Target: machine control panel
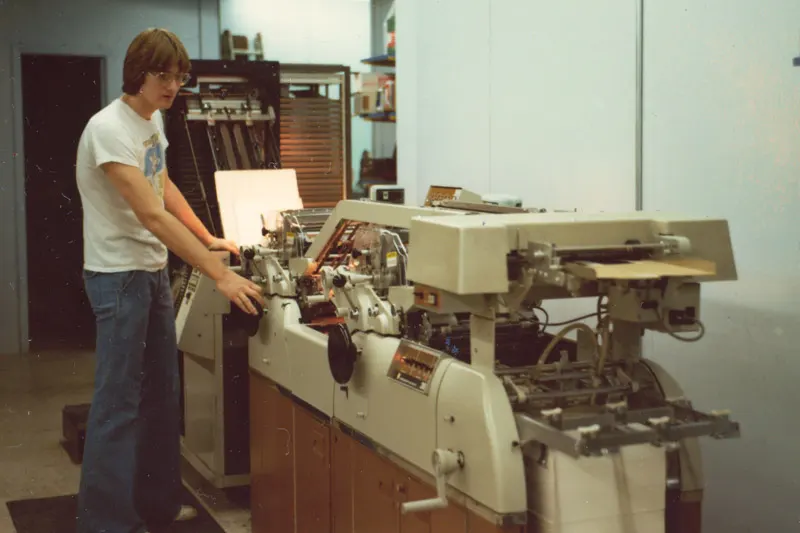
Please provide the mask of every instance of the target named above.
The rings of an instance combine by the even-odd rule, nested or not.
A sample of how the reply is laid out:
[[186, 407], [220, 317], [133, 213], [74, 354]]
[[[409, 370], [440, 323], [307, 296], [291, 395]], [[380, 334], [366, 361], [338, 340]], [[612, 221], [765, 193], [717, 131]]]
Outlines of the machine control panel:
[[444, 354], [423, 345], [403, 339], [396, 350], [388, 371], [387, 376], [391, 379], [427, 395], [430, 387], [430, 382], [441, 358]]
[[184, 302], [188, 304], [191, 299], [193, 295], [196, 291], [202, 274], [199, 269], [193, 268], [184, 293]]

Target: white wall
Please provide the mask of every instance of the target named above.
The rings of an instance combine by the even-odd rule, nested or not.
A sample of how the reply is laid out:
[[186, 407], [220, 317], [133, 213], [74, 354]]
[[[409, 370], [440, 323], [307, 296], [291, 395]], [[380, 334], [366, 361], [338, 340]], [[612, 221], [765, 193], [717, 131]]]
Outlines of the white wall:
[[707, 338], [693, 346], [656, 338], [647, 352], [674, 373], [701, 409], [729, 408], [742, 424], [743, 438], [737, 441], [704, 441], [706, 471], [709, 483], [706, 499], [706, 531], [733, 533], [794, 531], [798, 529], [800, 486], [800, 426], [796, 423], [800, 392], [797, 382], [800, 370], [800, 182], [800, 68], [792, 68], [792, 58], [800, 54], [800, 3], [795, 0], [753, 0], [723, 1], [661, 0], [648, 3], [645, 11], [644, 202], [645, 210], [678, 210], [694, 214], [724, 217], [729, 220], [740, 280], [704, 288], [701, 313], [708, 328]]
[[[326, 64], [347, 65], [355, 72], [370, 70], [361, 61], [370, 56], [371, 39], [370, 35], [371, 19], [369, 0], [226, 0], [220, 0], [220, 15], [222, 28], [231, 30], [235, 34], [247, 35], [251, 42], [258, 32], [262, 33], [266, 59], [287, 63]], [[371, 150], [372, 140], [372, 129], [370, 123], [354, 117], [351, 128], [353, 175], [357, 180], [359, 163], [363, 149]]]
[[289, 2], [278, 0], [220, 0], [220, 16], [223, 30], [230, 29], [233, 33], [246, 35], [252, 40], [257, 32], [262, 32], [265, 54], [268, 59], [289, 63], [342, 64], [356, 70], [365, 68], [361, 61], [370, 55], [370, 0], [293, 0]]
[[182, 40], [193, 58], [214, 59], [219, 57], [218, 12], [216, 0], [186, 0], [125, 2], [121, 0], [74, 0], [67, 3], [56, 0], [8, 0], [0, 3], [0, 354], [18, 352], [27, 348], [27, 283], [26, 279], [24, 189], [21, 101], [15, 101], [15, 92], [19, 90], [18, 58], [15, 53], [36, 53], [90, 55], [104, 56], [107, 75], [105, 90], [106, 102], [121, 93], [123, 60], [129, 41], [140, 31], [153, 26], [165, 27], [175, 32]]
[[[629, 210], [635, 207], [634, 183], [635, 172], [636, 11], [634, 2], [618, 2], [537, 0], [491, 3], [488, 71], [473, 70], [473, 76], [486, 76], [489, 88], [488, 106], [462, 102], [468, 117], [475, 108], [483, 107], [480, 117], [487, 113], [490, 125], [482, 141], [488, 143], [490, 191], [519, 193], [528, 205], [551, 208], [577, 208], [581, 210]], [[481, 38], [476, 45], [485, 46]]]
[[[399, 5], [398, 46], [398, 134], [403, 140], [397, 150], [408, 150], [408, 143], [415, 143], [418, 155], [416, 200], [422, 200], [429, 184], [455, 182], [481, 193], [508, 192], [521, 195], [527, 205], [556, 208], [581, 208], [626, 209], [634, 207], [635, 83], [635, 3], [599, 3], [588, 0], [567, 3], [543, 0], [506, 2], [472, 1], [468, 10], [458, 1], [422, 2], [415, 0]], [[410, 31], [416, 34], [416, 66], [406, 57]], [[407, 169], [400, 177], [404, 185], [415, 179]], [[585, 188], [587, 195], [573, 195], [576, 185]], [[405, 120], [407, 113], [418, 113], [417, 120]], [[406, 101], [414, 84], [417, 94]]]
[[[800, 53], [800, 4], [796, 0], [738, 1], [645, 0], [643, 208], [728, 218], [741, 280], [705, 286], [701, 314], [709, 332], [702, 342], [690, 345], [648, 333], [645, 356], [658, 360], [679, 379], [697, 409], [730, 408], [743, 427], [741, 440], [703, 441], [706, 481], [704, 532], [790, 532], [797, 528], [800, 460], [797, 455], [800, 431], [794, 423], [800, 392], [794, 380], [800, 373], [800, 281], [800, 237], [800, 68], [791, 67], [791, 59]], [[523, 196], [527, 205], [617, 211], [635, 208], [636, 2], [516, 0], [508, 1], [405, 0], [398, 4], [398, 140], [400, 181], [408, 189], [410, 201], [420, 202], [430, 183], [453, 183], [484, 192], [508, 192]]]

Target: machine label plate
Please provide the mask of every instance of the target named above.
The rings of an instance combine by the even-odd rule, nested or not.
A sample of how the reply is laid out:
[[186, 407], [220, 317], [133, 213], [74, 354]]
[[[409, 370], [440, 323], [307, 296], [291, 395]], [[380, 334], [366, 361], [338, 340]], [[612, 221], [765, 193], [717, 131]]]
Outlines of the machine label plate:
[[391, 379], [420, 392], [426, 395], [429, 394], [430, 382], [437, 366], [443, 354], [426, 346], [404, 339], [400, 343], [391, 362], [387, 375]]

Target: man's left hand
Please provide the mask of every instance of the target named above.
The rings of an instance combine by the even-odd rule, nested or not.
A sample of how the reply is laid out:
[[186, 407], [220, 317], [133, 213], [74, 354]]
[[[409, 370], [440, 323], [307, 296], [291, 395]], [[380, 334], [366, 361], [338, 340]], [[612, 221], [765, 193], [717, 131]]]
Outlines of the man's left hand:
[[214, 237], [210, 242], [207, 249], [214, 251], [228, 251], [232, 253], [237, 256], [239, 255], [239, 248], [234, 241]]

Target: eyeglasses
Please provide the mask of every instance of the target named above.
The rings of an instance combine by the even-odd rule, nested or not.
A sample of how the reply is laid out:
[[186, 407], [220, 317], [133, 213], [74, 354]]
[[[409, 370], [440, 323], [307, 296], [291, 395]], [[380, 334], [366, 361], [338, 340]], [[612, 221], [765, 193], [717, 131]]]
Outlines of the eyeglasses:
[[188, 82], [191, 76], [190, 74], [186, 73], [155, 72], [151, 72], [150, 74], [155, 77], [161, 82], [165, 84], [168, 84], [174, 81], [178, 82], [180, 86], [185, 86]]

